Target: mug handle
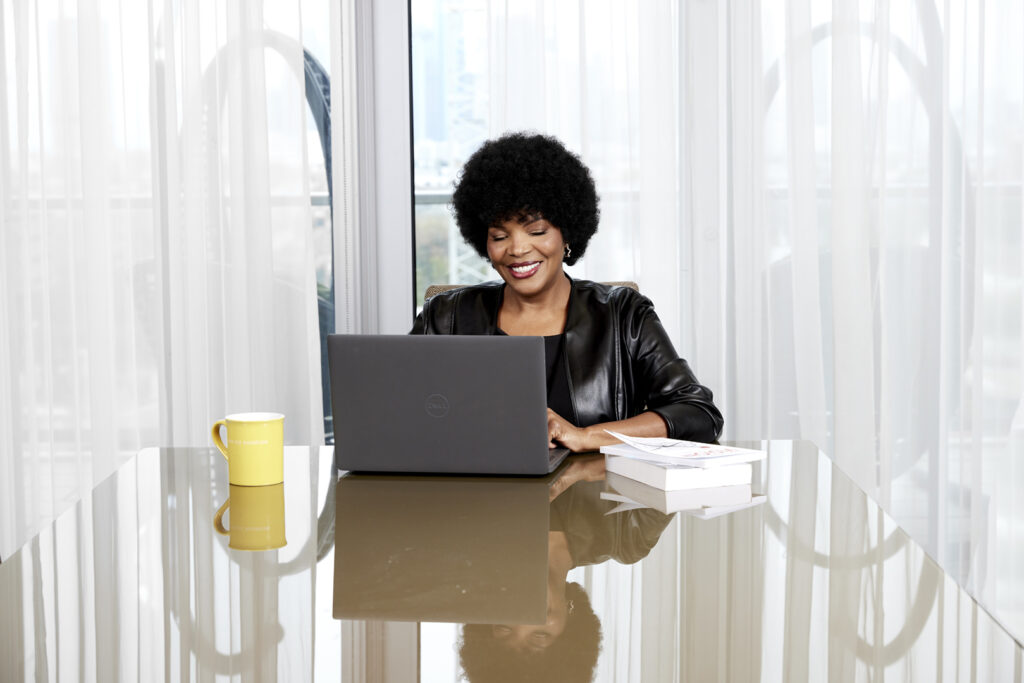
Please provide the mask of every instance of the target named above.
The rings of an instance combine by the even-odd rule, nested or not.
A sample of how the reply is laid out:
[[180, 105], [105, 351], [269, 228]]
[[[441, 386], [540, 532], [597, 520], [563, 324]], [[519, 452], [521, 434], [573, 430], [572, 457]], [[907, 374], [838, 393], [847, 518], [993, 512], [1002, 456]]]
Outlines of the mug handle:
[[229, 506], [230, 498], [228, 498], [223, 504], [217, 512], [214, 518], [214, 522], [213, 522], [215, 530], [222, 535], [229, 535], [229, 530], [224, 527], [222, 519]]
[[221, 438], [220, 431], [221, 426], [226, 426], [226, 421], [222, 419], [215, 422], [211, 431], [212, 440], [225, 459], [228, 460], [228, 451]]

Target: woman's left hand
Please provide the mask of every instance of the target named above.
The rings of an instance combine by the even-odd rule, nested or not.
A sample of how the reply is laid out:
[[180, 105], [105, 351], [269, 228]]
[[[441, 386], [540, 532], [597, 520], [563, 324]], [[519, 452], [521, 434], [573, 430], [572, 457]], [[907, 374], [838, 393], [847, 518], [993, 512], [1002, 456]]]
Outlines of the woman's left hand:
[[587, 444], [587, 433], [584, 429], [577, 427], [557, 414], [551, 409], [547, 408], [548, 420], [549, 447], [553, 448], [559, 445], [567, 448], [573, 452], [581, 452], [595, 449]]

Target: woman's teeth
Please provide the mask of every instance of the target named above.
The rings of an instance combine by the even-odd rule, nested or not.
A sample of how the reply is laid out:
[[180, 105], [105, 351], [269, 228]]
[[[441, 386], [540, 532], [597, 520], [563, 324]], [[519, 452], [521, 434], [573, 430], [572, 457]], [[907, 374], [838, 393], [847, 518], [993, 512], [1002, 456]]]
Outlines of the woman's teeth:
[[516, 266], [511, 266], [510, 269], [513, 273], [513, 274], [522, 276], [530, 274], [534, 271], [539, 267], [539, 263], [536, 262], [531, 264]]

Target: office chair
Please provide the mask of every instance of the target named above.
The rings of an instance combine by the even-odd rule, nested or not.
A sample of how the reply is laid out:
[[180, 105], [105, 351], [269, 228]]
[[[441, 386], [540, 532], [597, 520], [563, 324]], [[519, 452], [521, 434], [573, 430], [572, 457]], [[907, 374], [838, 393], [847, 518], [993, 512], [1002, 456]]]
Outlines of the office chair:
[[[468, 286], [463, 284], [434, 284], [428, 286], [425, 292], [424, 301], [428, 300], [437, 294], [447, 291]], [[639, 292], [639, 288], [636, 282], [630, 281], [609, 281], [600, 283], [610, 286], [624, 286]]]

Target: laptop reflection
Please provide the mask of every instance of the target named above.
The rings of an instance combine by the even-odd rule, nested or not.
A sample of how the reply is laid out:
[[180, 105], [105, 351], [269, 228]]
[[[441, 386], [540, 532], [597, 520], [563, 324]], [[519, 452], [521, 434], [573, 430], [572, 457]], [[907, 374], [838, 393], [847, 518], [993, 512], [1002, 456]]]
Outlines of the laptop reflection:
[[530, 624], [544, 621], [547, 609], [549, 489], [557, 474], [539, 479], [349, 474], [338, 479], [336, 499], [334, 617], [340, 619], [495, 624]]

